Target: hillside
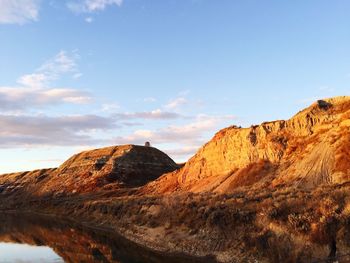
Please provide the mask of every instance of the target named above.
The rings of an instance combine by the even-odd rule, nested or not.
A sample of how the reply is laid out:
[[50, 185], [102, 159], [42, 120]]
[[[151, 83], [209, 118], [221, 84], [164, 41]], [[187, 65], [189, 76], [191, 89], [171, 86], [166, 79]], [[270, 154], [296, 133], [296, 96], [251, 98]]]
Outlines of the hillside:
[[350, 163], [350, 97], [343, 96], [319, 101], [287, 120], [268, 122], [246, 128], [241, 128], [234, 126], [221, 130], [190, 159], [182, 169], [164, 176], [149, 186], [147, 190], [162, 193], [177, 191], [203, 192], [207, 191], [223, 193], [229, 193], [241, 187], [274, 187], [280, 185], [292, 185], [302, 188], [314, 188], [322, 184], [343, 183], [349, 181]]
[[115, 231], [124, 237], [138, 244], [163, 253], [185, 253], [191, 256], [209, 256], [219, 262], [317, 262], [336, 259], [341, 262], [347, 258], [350, 247], [350, 97], [344, 96], [317, 101], [288, 120], [268, 122], [246, 128], [232, 126], [220, 131], [207, 143], [182, 167], [177, 166], [168, 156], [155, 148], [129, 145], [111, 147], [84, 152], [73, 156], [58, 168], [10, 174], [0, 176], [0, 210], [50, 214]]
[[58, 168], [37, 170], [36, 171], [15, 173], [2, 175], [0, 178], [0, 192], [7, 195], [26, 194], [35, 194], [36, 196], [55, 195], [68, 195], [82, 193], [87, 193], [99, 190], [113, 190], [141, 186], [151, 181], [156, 179], [163, 174], [169, 172], [176, 170], [178, 167], [174, 161], [164, 153], [153, 147], [149, 147], [130, 145], [124, 145], [122, 146], [115, 146], [82, 152], [71, 157]]

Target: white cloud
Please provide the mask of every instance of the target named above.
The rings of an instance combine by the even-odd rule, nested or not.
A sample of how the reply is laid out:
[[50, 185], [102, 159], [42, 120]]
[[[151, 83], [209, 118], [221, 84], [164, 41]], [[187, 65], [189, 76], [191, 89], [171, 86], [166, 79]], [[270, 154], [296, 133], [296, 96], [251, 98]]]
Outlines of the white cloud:
[[61, 51], [52, 58], [48, 60], [42, 65], [37, 69], [35, 73], [27, 74], [20, 77], [16, 82], [27, 87], [39, 88], [47, 86], [51, 82], [58, 79], [65, 74], [71, 74], [73, 78], [78, 78], [82, 76], [79, 70], [76, 62], [79, 57], [76, 51], [71, 52], [69, 53], [65, 51]]
[[47, 85], [49, 80], [49, 77], [46, 75], [42, 73], [32, 73], [34, 74], [29, 74], [21, 76], [16, 82], [24, 86], [36, 88], [41, 88]]
[[165, 105], [165, 108], [170, 109], [175, 109], [188, 103], [187, 99], [183, 97], [178, 97], [180, 98], [176, 98], [168, 102], [169, 103]]
[[63, 103], [81, 104], [90, 102], [92, 98], [87, 92], [69, 88], [52, 88], [51, 86], [53, 81], [58, 80], [63, 74], [71, 74], [74, 79], [75, 74], [80, 74], [76, 61], [78, 57], [75, 51], [70, 54], [64, 51], [60, 51], [57, 55], [47, 61], [33, 73], [21, 76], [17, 81], [20, 86], [8, 87], [0, 86], [0, 109], [13, 111], [36, 107], [40, 107], [54, 104]]
[[79, 77], [81, 76], [79, 70], [78, 71], [77, 61], [79, 58], [79, 56], [76, 51], [69, 52], [65, 51], [62, 50], [52, 58], [46, 61], [42, 66], [37, 69], [37, 71], [47, 76], [48, 79], [53, 80], [57, 79], [58, 78], [62, 75], [67, 73], [71, 73], [74, 77], [78, 76]]
[[26, 23], [30, 21], [37, 21], [39, 14], [39, 10], [40, 0], [0, 0], [0, 24], [22, 24]]
[[70, 1], [67, 3], [67, 7], [72, 11], [76, 13], [90, 13], [103, 10], [109, 6], [114, 6], [112, 5], [121, 6], [123, 2], [123, 0], [78, 0], [76, 1]]

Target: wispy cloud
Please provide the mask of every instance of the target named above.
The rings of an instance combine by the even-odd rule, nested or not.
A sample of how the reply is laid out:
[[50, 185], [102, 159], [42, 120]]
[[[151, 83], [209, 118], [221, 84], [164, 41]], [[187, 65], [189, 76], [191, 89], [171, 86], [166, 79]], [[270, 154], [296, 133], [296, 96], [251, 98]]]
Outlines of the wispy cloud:
[[37, 72], [39, 72], [46, 76], [49, 80], [54, 80], [58, 79], [61, 75], [69, 73], [71, 73], [74, 78], [81, 75], [81, 74], [78, 68], [77, 61], [79, 58], [79, 56], [76, 50], [69, 52], [63, 50], [59, 52], [54, 56], [54, 57], [48, 60], [41, 66], [37, 69]]
[[24, 75], [20, 77], [16, 82], [24, 86], [38, 88], [46, 86], [53, 81], [59, 79], [62, 75], [66, 74], [70, 74], [74, 78], [81, 76], [81, 74], [78, 68], [77, 61], [80, 58], [76, 51], [69, 52], [65, 51], [60, 51], [53, 57], [46, 61], [46, 62], [36, 69], [34, 73]]
[[185, 116], [183, 116], [177, 113], [173, 112], [163, 111], [161, 109], [157, 109], [152, 111], [146, 112], [139, 112], [127, 113], [129, 112], [123, 113], [118, 113], [114, 116], [120, 119], [142, 119], [164, 120], [181, 118]]
[[91, 17], [86, 17], [85, 20], [86, 21], [84, 22], [91, 23], [95, 20]]
[[72, 11], [76, 13], [90, 13], [103, 10], [110, 6], [116, 5], [117, 6], [121, 6], [123, 2], [123, 0], [78, 0], [74, 1], [70, 1], [67, 3], [67, 7]]
[[40, 3], [40, 0], [0, 0], [0, 24], [24, 24], [28, 22], [38, 20]]
[[0, 109], [5, 110], [21, 110], [29, 108], [38, 107], [61, 103], [69, 103], [78, 104], [87, 103], [91, 100], [91, 96], [86, 92], [70, 88], [52, 88], [52, 83], [60, 78], [63, 74], [71, 74], [74, 79], [75, 75], [80, 73], [76, 62], [78, 56], [76, 52], [68, 53], [64, 51], [60, 51], [57, 55], [47, 61], [33, 73], [21, 76], [17, 81], [17, 85], [12, 87], [4, 86], [0, 86]]
[[170, 109], [176, 109], [188, 103], [187, 99], [183, 97], [179, 97], [169, 101], [165, 106], [165, 108]]

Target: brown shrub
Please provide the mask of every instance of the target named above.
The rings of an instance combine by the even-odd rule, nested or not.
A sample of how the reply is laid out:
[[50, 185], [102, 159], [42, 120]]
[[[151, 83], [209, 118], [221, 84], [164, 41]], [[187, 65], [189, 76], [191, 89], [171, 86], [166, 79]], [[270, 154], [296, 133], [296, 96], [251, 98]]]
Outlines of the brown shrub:
[[282, 262], [291, 263], [297, 262], [295, 253], [296, 251], [295, 247], [291, 239], [288, 235], [276, 235], [273, 231], [269, 230], [263, 230], [262, 232], [250, 238], [249, 242], [246, 243], [250, 246], [256, 247], [258, 251], [264, 254], [265, 257], [269, 259], [269, 262], [278, 263]]
[[333, 217], [323, 217], [325, 216], [321, 217], [319, 222], [312, 223], [310, 226], [311, 231], [310, 236], [311, 241], [324, 245], [328, 244], [334, 240], [336, 240], [337, 234], [337, 232], [339, 228], [339, 221], [337, 218]]
[[295, 230], [306, 233], [307, 232], [310, 230], [310, 216], [306, 214], [299, 214], [293, 213], [289, 215], [288, 214], [288, 219], [289, 223]]

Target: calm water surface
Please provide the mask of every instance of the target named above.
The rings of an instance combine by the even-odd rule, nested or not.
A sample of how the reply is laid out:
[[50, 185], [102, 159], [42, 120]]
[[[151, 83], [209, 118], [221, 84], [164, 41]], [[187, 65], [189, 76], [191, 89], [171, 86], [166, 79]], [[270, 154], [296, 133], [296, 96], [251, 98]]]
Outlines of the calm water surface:
[[93, 229], [67, 221], [57, 220], [48, 217], [36, 216], [25, 214], [1, 214], [0, 219], [0, 263], [14, 262], [21, 263], [27, 262], [31, 263], [42, 262], [48, 263], [75, 262], [94, 262], [147, 263], [177, 263], [193, 263], [216, 262], [211, 258], [190, 258], [183, 255], [165, 255], [160, 253], [156, 253], [138, 246], [116, 234], [111, 232]]
[[32, 263], [41, 262], [52, 262], [59, 263], [64, 262], [62, 258], [57, 255], [51, 248], [43, 246], [33, 246], [25, 244], [4, 243], [0, 243], [0, 262], [8, 263], [15, 262], [28, 262]]

